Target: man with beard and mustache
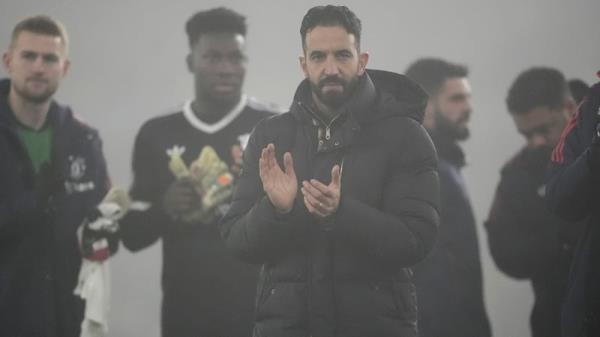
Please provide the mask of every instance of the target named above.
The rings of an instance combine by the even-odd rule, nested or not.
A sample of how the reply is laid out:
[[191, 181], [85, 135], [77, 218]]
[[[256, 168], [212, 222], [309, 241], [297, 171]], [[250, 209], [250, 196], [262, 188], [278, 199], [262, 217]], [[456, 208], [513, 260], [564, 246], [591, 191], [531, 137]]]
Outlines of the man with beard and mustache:
[[244, 155], [242, 174], [234, 192], [231, 208], [221, 222], [221, 232], [229, 248], [243, 260], [262, 265], [256, 302], [254, 336], [273, 337], [316, 336], [344, 336], [417, 337], [415, 290], [409, 268], [424, 258], [433, 244], [437, 230], [439, 190], [435, 149], [421, 122], [428, 96], [413, 82], [398, 73], [365, 69], [370, 55], [360, 50], [361, 22], [346, 6], [327, 6], [312, 7], [303, 18], [300, 30], [303, 52], [299, 59], [305, 78], [298, 86], [290, 112], [260, 122], [252, 134]]
[[415, 280], [418, 296], [419, 318], [419, 332], [421, 337], [484, 337], [492, 335], [483, 300], [482, 274], [475, 220], [461, 170], [465, 164], [465, 156], [458, 142], [469, 138], [469, 130], [467, 126], [471, 113], [471, 89], [467, 79], [468, 71], [464, 66], [433, 58], [424, 58], [416, 61], [406, 71], [407, 76], [421, 85], [430, 96], [425, 113], [424, 125], [432, 138], [439, 156], [440, 193], [440, 207], [441, 211], [439, 235], [432, 251], [425, 260], [414, 268]]
[[[98, 132], [74, 117], [70, 108], [59, 104], [52, 98], [69, 68], [67, 33], [61, 23], [47, 16], [37, 16], [23, 19], [14, 28], [9, 49], [3, 56], [3, 63], [11, 79], [0, 82], [0, 336], [79, 337], [84, 313], [84, 301], [74, 293], [82, 260], [82, 254], [77, 233], [87, 214], [91, 214], [108, 190], [109, 181]], [[111, 248], [118, 247], [117, 236], [105, 233]]]
[[[222, 198], [201, 218], [188, 215], [206, 209], [206, 195], [210, 189], [224, 181], [227, 185], [235, 181], [241, 162], [241, 153], [250, 132], [258, 121], [275, 113], [272, 105], [265, 104], [243, 93], [242, 88], [247, 64], [246, 45], [246, 20], [244, 16], [228, 8], [219, 7], [195, 13], [186, 23], [190, 51], [186, 60], [195, 85], [195, 96], [174, 112], [150, 119], [139, 130], [135, 143], [132, 163], [134, 178], [130, 193], [136, 207], [122, 221], [122, 240], [127, 249], [136, 252], [162, 240], [163, 254], [162, 286], [163, 292], [161, 324], [163, 337], [205, 336], [210, 337], [250, 337], [252, 332], [252, 318], [258, 268], [238, 261], [227, 251], [217, 229], [217, 221], [228, 204], [229, 198]], [[210, 188], [200, 187], [188, 178], [176, 179], [170, 165], [175, 156], [188, 167], [208, 145], [212, 147], [226, 168], [230, 167], [232, 175], [225, 174], [214, 180], [209, 180]], [[203, 174], [212, 169], [205, 165], [198, 174]]]
[[488, 219], [485, 224], [488, 232], [488, 240], [492, 256], [498, 267], [509, 276], [520, 279], [529, 279], [533, 286], [535, 301], [530, 319], [532, 337], [547, 337], [560, 336], [560, 307], [564, 297], [569, 270], [576, 242], [582, 227], [580, 223], [563, 221], [549, 211], [545, 205], [545, 172], [549, 162], [552, 150], [558, 142], [566, 122], [577, 109], [564, 77], [558, 70], [550, 68], [531, 68], [521, 73], [515, 80], [509, 90], [506, 103], [518, 131], [526, 139], [526, 145], [501, 169], [501, 177]]

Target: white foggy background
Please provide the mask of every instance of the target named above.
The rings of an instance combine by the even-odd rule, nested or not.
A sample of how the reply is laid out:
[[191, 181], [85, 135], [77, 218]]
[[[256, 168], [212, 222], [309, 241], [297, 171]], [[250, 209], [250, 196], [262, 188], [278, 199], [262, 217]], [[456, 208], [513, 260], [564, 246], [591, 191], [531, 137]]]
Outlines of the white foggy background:
[[[487, 216], [502, 164], [524, 144], [523, 140], [516, 132], [504, 104], [507, 88], [519, 72], [531, 66], [544, 65], [559, 68], [568, 78], [578, 77], [589, 83], [596, 81], [595, 72], [600, 69], [600, 0], [515, 0], [494, 2], [470, 0], [444, 1], [365, 1], [350, 0], [345, 2], [363, 22], [362, 49], [371, 52], [369, 67], [401, 72], [417, 57], [436, 56], [468, 65], [473, 92], [472, 136], [464, 145], [469, 163], [464, 171], [477, 219], [484, 276], [485, 300], [495, 336], [506, 337], [529, 336], [529, 315], [532, 303], [532, 291], [528, 282], [512, 280], [498, 271], [490, 257], [482, 224]], [[301, 19], [309, 7], [325, 3], [314, 1], [202, 1], [180, 0], [171, 2], [154, 0], [68, 1], [0, 0], [0, 49], [6, 50], [12, 28], [21, 17], [37, 14], [48, 14], [64, 22], [70, 35], [72, 67], [57, 96], [60, 101], [71, 105], [82, 118], [100, 130], [113, 183], [128, 188], [131, 182], [130, 161], [134, 137], [143, 122], [174, 107], [193, 95], [193, 81], [183, 62], [188, 49], [183, 23], [196, 11], [222, 5], [230, 7], [246, 15], [249, 28], [247, 40], [249, 60], [244, 91], [261, 99], [287, 107], [302, 76], [297, 59], [301, 51], [299, 28]], [[133, 255], [122, 247], [112, 262], [112, 302], [110, 337], [159, 337], [160, 305], [161, 243]]]

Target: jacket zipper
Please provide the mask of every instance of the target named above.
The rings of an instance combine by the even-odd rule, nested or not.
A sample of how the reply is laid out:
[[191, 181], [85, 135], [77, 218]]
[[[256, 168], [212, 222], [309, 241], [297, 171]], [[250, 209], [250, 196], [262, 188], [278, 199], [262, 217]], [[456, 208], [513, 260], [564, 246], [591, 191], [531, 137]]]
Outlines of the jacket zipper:
[[[307, 279], [309, 283], [307, 291], [308, 295], [308, 306], [309, 310], [308, 315], [308, 320], [309, 334], [311, 337], [312, 326], [311, 322], [312, 308], [313, 303], [312, 298], [313, 272], [313, 261], [312, 248], [308, 254], [308, 266], [307, 271], [308, 275]], [[329, 243], [330, 253], [331, 274], [333, 305], [334, 309], [334, 313], [337, 322], [337, 309], [335, 295], [334, 258], [335, 250], [333, 238], [327, 233]], [[331, 127], [336, 120], [342, 115], [340, 114], [336, 115], [329, 123], [325, 123], [314, 111], [300, 102], [298, 104], [325, 127], [325, 139], [330, 141], [331, 135]], [[312, 169], [313, 156], [312, 149], [314, 144], [311, 144], [307, 149], [308, 157], [308, 167]], [[343, 156], [340, 165], [340, 183], [342, 178], [345, 156]], [[317, 132], [317, 142], [320, 141], [319, 136], [319, 132]]]
[[325, 138], [326, 140], [330, 140], [331, 136], [331, 127], [336, 120], [341, 116], [341, 114], [337, 114], [329, 123], [324, 122], [310, 107], [308, 107], [303, 104], [299, 103], [300, 106], [310, 113], [312, 117], [316, 119], [326, 128], [325, 131]]

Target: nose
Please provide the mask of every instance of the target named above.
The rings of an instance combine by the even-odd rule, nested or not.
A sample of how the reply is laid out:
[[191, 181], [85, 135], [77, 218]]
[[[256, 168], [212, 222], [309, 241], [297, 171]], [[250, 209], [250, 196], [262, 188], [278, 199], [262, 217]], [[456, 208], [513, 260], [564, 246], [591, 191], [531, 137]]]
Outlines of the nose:
[[39, 57], [36, 57], [34, 62], [33, 63], [33, 70], [36, 72], [43, 72], [45, 68], [45, 64], [42, 56], [37, 56]]
[[231, 62], [225, 59], [218, 63], [219, 64], [215, 67], [217, 68], [217, 72], [221, 75], [230, 75], [234, 73], [235, 71], [235, 65]]
[[528, 144], [530, 148], [536, 148], [547, 145], [548, 144], [548, 140], [547, 139], [544, 135], [540, 134], [533, 134], [528, 140]]
[[472, 110], [472, 105], [471, 98], [470, 96], [466, 98], [464, 102], [464, 110], [468, 116], [471, 114]]
[[336, 62], [334, 57], [330, 56], [329, 56], [325, 62], [324, 73], [327, 76], [338, 75], [339, 73], [339, 69]]

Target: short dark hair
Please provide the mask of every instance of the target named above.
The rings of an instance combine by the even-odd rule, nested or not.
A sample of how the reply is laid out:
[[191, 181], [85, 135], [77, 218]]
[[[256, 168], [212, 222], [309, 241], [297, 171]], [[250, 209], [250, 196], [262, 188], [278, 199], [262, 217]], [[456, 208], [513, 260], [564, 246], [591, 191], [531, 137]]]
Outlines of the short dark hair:
[[563, 108], [565, 97], [570, 95], [567, 83], [563, 74], [559, 71], [555, 69], [547, 67], [534, 67], [520, 73], [509, 89], [506, 101], [508, 111], [512, 114], [518, 115], [527, 113], [532, 109], [538, 107], [545, 107], [554, 110]]
[[307, 32], [318, 26], [342, 26], [349, 34], [353, 34], [356, 40], [356, 46], [359, 51], [360, 49], [360, 44], [362, 25], [360, 20], [347, 6], [341, 6], [328, 5], [324, 6], [317, 6], [310, 8], [304, 16], [301, 24], [300, 31], [303, 49], [305, 49], [305, 40]]
[[420, 85], [430, 96], [434, 96], [443, 85], [447, 79], [454, 78], [463, 78], [468, 76], [468, 68], [464, 65], [452, 63], [438, 58], [422, 58], [417, 60], [408, 67], [405, 73], [405, 75]]
[[194, 45], [202, 34], [211, 33], [235, 33], [246, 37], [247, 28], [245, 16], [225, 7], [219, 7], [203, 11], [198, 12], [188, 19], [185, 26], [190, 46]]
[[587, 94], [588, 90], [589, 90], [589, 86], [587, 83], [580, 79], [572, 79], [567, 82], [569, 83], [568, 84], [569, 90], [572, 96], [576, 103], [576, 104], [580, 104], [581, 102]]
[[60, 38], [65, 49], [65, 52], [68, 51], [68, 36], [65, 27], [61, 22], [46, 15], [38, 15], [26, 18], [17, 23], [12, 32], [11, 39], [11, 48], [18, 37], [20, 33], [25, 31], [37, 34], [46, 35]]

